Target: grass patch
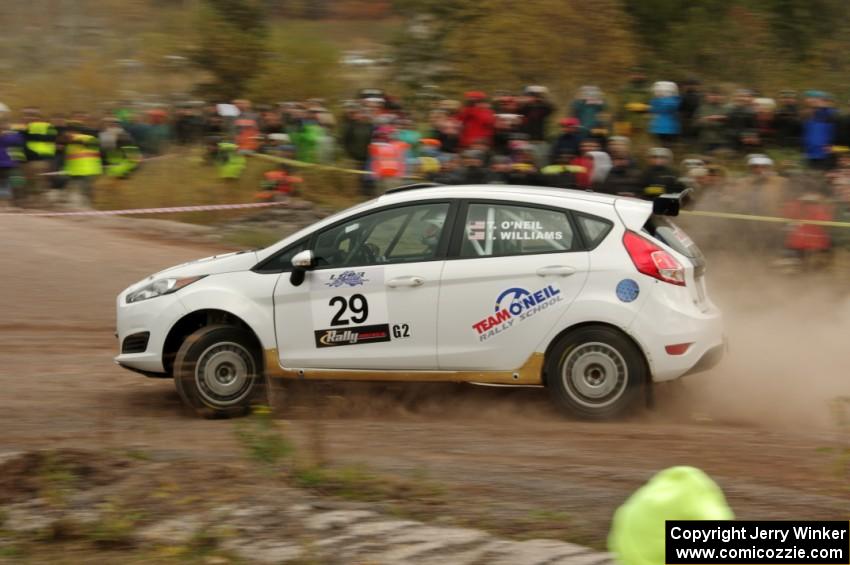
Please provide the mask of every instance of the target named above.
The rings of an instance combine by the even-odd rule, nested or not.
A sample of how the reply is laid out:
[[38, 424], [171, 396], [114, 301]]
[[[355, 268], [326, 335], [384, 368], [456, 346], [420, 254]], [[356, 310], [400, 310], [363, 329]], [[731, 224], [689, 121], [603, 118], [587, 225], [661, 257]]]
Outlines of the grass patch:
[[294, 450], [292, 443], [284, 436], [279, 424], [268, 407], [260, 406], [253, 410], [251, 416], [236, 423], [234, 433], [250, 458], [268, 469], [275, 468], [286, 458], [292, 454]]
[[[263, 174], [274, 167], [274, 163], [249, 157], [247, 166], [240, 179], [228, 181], [218, 178], [215, 166], [204, 162], [202, 147], [176, 148], [161, 158], [146, 163], [128, 179], [99, 178], [96, 185], [94, 207], [102, 210], [225, 204], [254, 202], [261, 187]], [[299, 196], [320, 206], [336, 210], [346, 208], [362, 200], [359, 191], [359, 179], [357, 175], [335, 171], [312, 169], [304, 169], [296, 173], [304, 179], [299, 188]], [[227, 222], [256, 212], [249, 209], [145, 215], [146, 218], [157, 218], [206, 225]], [[271, 234], [247, 234], [240, 237], [252, 244], [270, 239]], [[281, 234], [275, 234], [274, 242], [281, 238]]]

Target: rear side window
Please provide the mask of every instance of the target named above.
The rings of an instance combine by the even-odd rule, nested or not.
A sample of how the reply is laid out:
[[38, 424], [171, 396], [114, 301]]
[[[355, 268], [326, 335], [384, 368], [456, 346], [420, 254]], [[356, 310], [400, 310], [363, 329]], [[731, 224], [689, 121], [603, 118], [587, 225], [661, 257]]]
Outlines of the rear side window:
[[492, 257], [574, 251], [577, 244], [571, 224], [565, 211], [497, 203], [472, 203], [468, 206], [460, 254], [460, 258]]
[[663, 216], [652, 216], [645, 225], [644, 229], [652, 236], [681, 254], [691, 259], [701, 258], [702, 254], [700, 250], [697, 246], [685, 232], [670, 220]]
[[600, 244], [611, 230], [613, 225], [610, 221], [599, 217], [582, 214], [576, 214], [575, 216], [579, 228], [584, 236], [588, 250], [592, 250]]

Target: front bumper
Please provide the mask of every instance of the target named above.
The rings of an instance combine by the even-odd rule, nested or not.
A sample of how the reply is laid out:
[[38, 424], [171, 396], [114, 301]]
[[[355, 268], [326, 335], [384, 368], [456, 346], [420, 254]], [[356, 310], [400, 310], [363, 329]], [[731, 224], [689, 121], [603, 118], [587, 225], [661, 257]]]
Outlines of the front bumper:
[[126, 290], [118, 296], [116, 306], [116, 322], [119, 352], [122, 343], [127, 336], [143, 332], [150, 332], [147, 346], [143, 352], [135, 353], [121, 353], [114, 358], [115, 362], [125, 368], [146, 374], [165, 373], [162, 361], [164, 343], [169, 331], [179, 319], [187, 313], [186, 309], [175, 294], [169, 294], [130, 304], [125, 301]]

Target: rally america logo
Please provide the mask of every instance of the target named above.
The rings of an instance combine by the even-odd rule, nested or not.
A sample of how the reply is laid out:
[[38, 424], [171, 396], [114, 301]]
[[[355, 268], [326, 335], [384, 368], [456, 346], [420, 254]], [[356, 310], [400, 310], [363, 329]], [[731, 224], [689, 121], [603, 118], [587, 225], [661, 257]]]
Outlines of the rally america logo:
[[511, 328], [517, 322], [521, 322], [554, 305], [563, 299], [560, 289], [553, 285], [549, 285], [534, 292], [520, 287], [512, 287], [500, 293], [495, 302], [494, 314], [485, 317], [471, 326], [482, 342]]
[[376, 342], [386, 342], [391, 340], [389, 324], [377, 324], [379, 325], [362, 326], [344, 330], [332, 329], [319, 330], [314, 332], [316, 344], [317, 348], [362, 344]]
[[352, 287], [361, 286], [370, 279], [365, 278], [365, 272], [345, 271], [338, 274], [331, 274], [329, 281], [325, 285], [334, 288], [345, 286]]

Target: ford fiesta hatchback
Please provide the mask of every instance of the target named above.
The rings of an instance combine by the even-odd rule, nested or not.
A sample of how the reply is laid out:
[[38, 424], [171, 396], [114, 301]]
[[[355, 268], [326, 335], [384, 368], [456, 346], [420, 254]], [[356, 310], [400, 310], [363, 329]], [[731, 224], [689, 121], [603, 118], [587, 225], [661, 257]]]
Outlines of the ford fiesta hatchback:
[[121, 366], [153, 377], [173, 377], [183, 401], [203, 416], [238, 415], [262, 399], [266, 377], [309, 380], [442, 381], [546, 386], [554, 402], [569, 414], [593, 419], [617, 416], [641, 397], [644, 388], [713, 366], [725, 350], [721, 314], [706, 294], [704, 258], [692, 241], [663, 214], [678, 214], [678, 200], [665, 198], [651, 202], [570, 190], [513, 186], [449, 186], [415, 185], [401, 188], [327, 218], [267, 248], [205, 258], [161, 271], [127, 288], [117, 297], [117, 327], [121, 353], [114, 359]]

